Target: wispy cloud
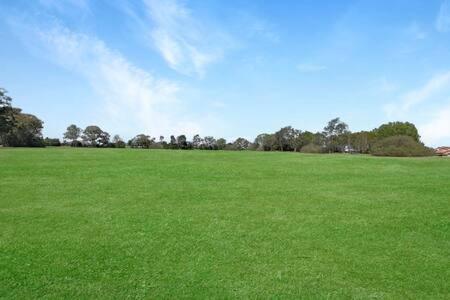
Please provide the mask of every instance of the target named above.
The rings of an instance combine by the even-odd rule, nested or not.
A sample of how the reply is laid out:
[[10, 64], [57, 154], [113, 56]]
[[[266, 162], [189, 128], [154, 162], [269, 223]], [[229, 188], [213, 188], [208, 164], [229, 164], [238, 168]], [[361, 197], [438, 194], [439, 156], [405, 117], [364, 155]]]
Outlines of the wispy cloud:
[[446, 145], [446, 146], [450, 145], [450, 105], [435, 113], [430, 121], [418, 127], [422, 136], [422, 140], [427, 144], [434, 145]]
[[415, 106], [431, 98], [431, 97], [444, 89], [450, 88], [450, 71], [448, 72], [442, 73], [434, 76], [423, 86], [417, 89], [408, 92], [402, 96], [400, 101], [396, 103], [390, 103], [385, 106], [385, 111], [389, 117], [396, 116], [402, 116]]
[[[442, 139], [448, 137], [450, 133], [450, 105], [449, 101], [442, 103], [442, 98], [450, 92], [450, 71], [438, 74], [429, 79], [423, 86], [403, 94], [398, 102], [393, 102], [384, 106], [385, 113], [390, 118], [414, 120], [419, 116], [422, 121], [418, 122], [418, 128], [424, 142], [431, 145], [436, 145], [442, 141]], [[425, 109], [419, 105], [427, 103]], [[422, 110], [418, 111], [420, 107]]]
[[301, 64], [297, 65], [297, 69], [301, 72], [306, 73], [311, 73], [324, 71], [328, 68], [326, 66], [322, 65], [318, 65], [314, 64], [304, 63], [305, 64]]
[[187, 117], [180, 109], [181, 105], [177, 98], [180, 88], [178, 84], [169, 80], [159, 79], [148, 72], [132, 64], [121, 54], [107, 47], [104, 42], [94, 37], [74, 32], [58, 25], [47, 30], [31, 29], [36, 38], [33, 47], [41, 47], [52, 61], [82, 76], [101, 97], [104, 114], [99, 114], [99, 119], [94, 121], [98, 122], [107, 129], [129, 136], [142, 132], [153, 134], [166, 134], [177, 133], [194, 134], [201, 130], [200, 125], [191, 118]]
[[174, 0], [168, 0], [164, 1], [156, 0], [145, 0], [147, 15], [154, 26], [150, 31], [150, 35], [155, 47], [160, 53], [169, 66], [176, 71], [186, 75], [194, 75], [203, 76], [208, 66], [221, 60], [224, 55], [224, 50], [228, 48], [231, 43], [231, 38], [225, 33], [212, 27], [202, 23], [192, 15], [192, 12], [185, 6]]
[[443, 1], [440, 7], [436, 20], [435, 24], [436, 28], [439, 32], [446, 32], [450, 31], [450, 0], [447, 0]]

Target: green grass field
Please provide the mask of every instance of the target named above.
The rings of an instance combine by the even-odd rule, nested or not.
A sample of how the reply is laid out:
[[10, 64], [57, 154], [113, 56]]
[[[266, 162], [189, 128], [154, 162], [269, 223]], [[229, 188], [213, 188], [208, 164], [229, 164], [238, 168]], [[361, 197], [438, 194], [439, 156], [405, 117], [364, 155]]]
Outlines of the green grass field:
[[450, 299], [450, 158], [385, 158], [351, 155], [311, 155], [288, 153], [106, 149], [0, 149], [0, 298], [168, 298], [303, 298]]

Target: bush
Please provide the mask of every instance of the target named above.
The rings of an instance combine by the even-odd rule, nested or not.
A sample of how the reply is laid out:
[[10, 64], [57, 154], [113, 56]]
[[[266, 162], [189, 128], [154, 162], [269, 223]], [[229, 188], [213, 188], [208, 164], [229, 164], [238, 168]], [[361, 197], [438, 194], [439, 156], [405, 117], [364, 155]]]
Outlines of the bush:
[[58, 147], [56, 146], [61, 146], [61, 143], [59, 139], [57, 138], [48, 138], [48, 137], [44, 139], [44, 142], [45, 146], [53, 146]]
[[301, 148], [300, 152], [305, 153], [322, 153], [324, 152], [322, 147], [318, 145], [314, 144], [311, 143], [306, 145]]
[[425, 146], [422, 144], [416, 141], [412, 137], [408, 136], [392, 136], [380, 140], [372, 147], [371, 154], [377, 156], [384, 156], [405, 157], [434, 156], [434, 150]]
[[126, 143], [124, 141], [120, 140], [115, 143], [115, 148], [126, 148]]
[[72, 147], [83, 147], [83, 143], [82, 142], [77, 140], [74, 140], [68, 144]]

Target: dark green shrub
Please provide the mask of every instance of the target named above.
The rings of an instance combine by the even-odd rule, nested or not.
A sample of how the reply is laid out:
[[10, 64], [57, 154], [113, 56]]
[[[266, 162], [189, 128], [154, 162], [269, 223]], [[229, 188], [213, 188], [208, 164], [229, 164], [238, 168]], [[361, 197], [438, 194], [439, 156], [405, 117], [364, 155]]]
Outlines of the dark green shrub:
[[300, 152], [305, 153], [323, 153], [324, 151], [323, 147], [319, 146], [320, 145], [312, 144], [313, 143], [306, 145], [301, 148]]
[[126, 143], [124, 141], [120, 140], [118, 141], [114, 144], [115, 148], [126, 148]]
[[403, 136], [393, 136], [382, 139], [375, 143], [371, 150], [371, 154], [377, 156], [387, 156], [402, 157], [425, 156], [430, 156], [434, 155], [433, 149], [427, 147], [420, 143], [416, 141], [410, 136]]
[[47, 136], [44, 140], [45, 147], [46, 146], [55, 146], [53, 147], [61, 146], [61, 143], [59, 139], [57, 138], [49, 138]]

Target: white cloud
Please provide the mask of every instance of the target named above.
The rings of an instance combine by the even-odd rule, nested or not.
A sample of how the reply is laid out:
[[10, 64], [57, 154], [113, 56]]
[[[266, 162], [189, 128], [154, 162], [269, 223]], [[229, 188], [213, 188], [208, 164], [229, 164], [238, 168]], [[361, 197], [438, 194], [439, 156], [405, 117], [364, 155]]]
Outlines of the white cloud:
[[406, 93], [401, 98], [400, 103], [390, 103], [385, 106], [385, 111], [389, 117], [398, 116], [404, 116], [411, 109], [415, 106], [429, 99], [436, 94], [442, 91], [442, 90], [450, 88], [450, 71], [433, 76], [424, 86]]
[[230, 47], [231, 39], [224, 33], [214, 29], [213, 27], [202, 23], [192, 16], [192, 12], [186, 7], [174, 0], [168, 0], [164, 1], [156, 0], [146, 0], [145, 2], [149, 19], [153, 22], [154, 27], [149, 34], [155, 46], [169, 66], [176, 71], [186, 75], [194, 75], [203, 76], [208, 66], [222, 59], [224, 55], [224, 50]]
[[301, 64], [297, 65], [297, 69], [301, 72], [308, 73], [320, 72], [326, 70], [327, 68], [327, 67], [323, 65], [319, 65], [304, 63], [306, 64]]
[[436, 28], [439, 32], [446, 32], [450, 31], [450, 0], [446, 0], [442, 2], [435, 24]]
[[119, 53], [108, 48], [102, 41], [90, 36], [75, 33], [65, 28], [57, 27], [50, 30], [37, 32], [40, 41], [53, 61], [62, 66], [81, 75], [103, 99], [106, 115], [94, 121], [98, 122], [108, 130], [129, 136], [141, 133], [156, 135], [165, 134], [187, 134], [191, 135], [200, 131], [200, 126], [191, 119], [187, 119], [180, 109], [180, 103], [177, 98], [180, 87], [176, 83], [166, 80], [156, 78], [149, 73], [135, 66]]
[[[449, 144], [450, 130], [450, 101], [442, 102], [442, 97], [448, 97], [448, 92], [450, 92], [450, 71], [433, 76], [421, 87], [406, 93], [401, 97], [399, 102], [388, 103], [384, 108], [386, 114], [390, 119], [394, 118], [404, 120], [416, 121], [418, 129], [423, 141], [428, 145], [436, 146], [440, 144]], [[419, 105], [427, 103], [425, 107]], [[440, 105], [444, 107], [436, 107]]]
[[450, 86], [450, 72], [446, 72], [435, 76], [432, 78], [421, 88], [410, 92], [405, 95], [403, 101], [401, 108], [404, 112], [408, 110], [414, 106], [428, 99], [436, 93]]
[[422, 140], [427, 144], [439, 146], [439, 145], [443, 145], [450, 146], [450, 105], [436, 113], [433, 117], [429, 122], [419, 126], [419, 131], [422, 136]]

